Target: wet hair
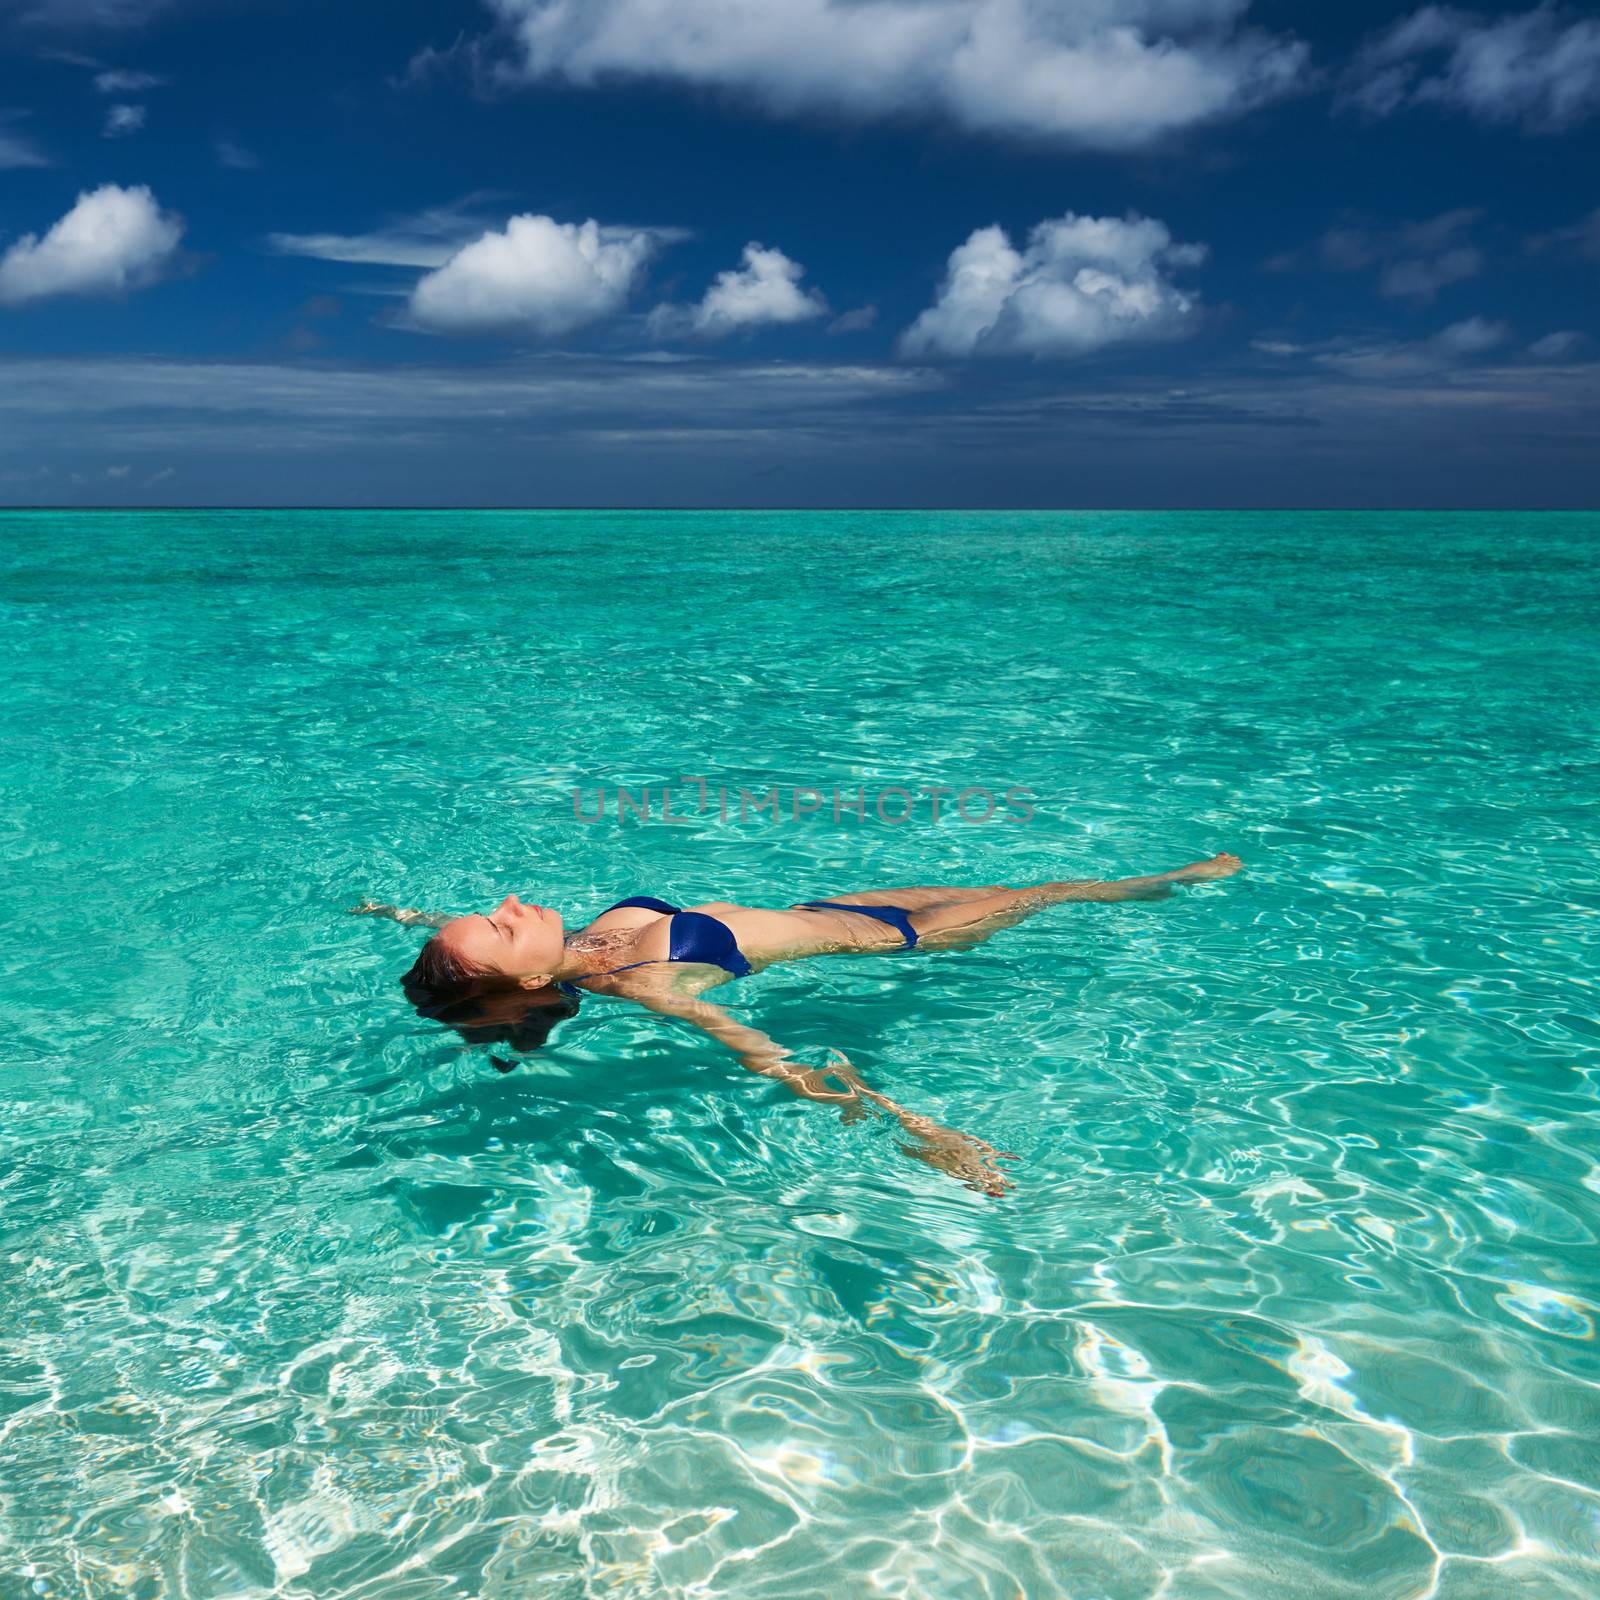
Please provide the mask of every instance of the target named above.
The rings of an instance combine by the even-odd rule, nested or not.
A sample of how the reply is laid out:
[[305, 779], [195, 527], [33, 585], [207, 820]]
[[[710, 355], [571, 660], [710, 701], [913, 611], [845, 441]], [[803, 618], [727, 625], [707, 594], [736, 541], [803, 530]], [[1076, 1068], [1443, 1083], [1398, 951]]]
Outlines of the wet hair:
[[[509, 983], [495, 981], [463, 962], [434, 936], [422, 948], [412, 966], [400, 980], [406, 997], [420, 1015], [454, 1029], [469, 1045], [504, 1045], [520, 1055], [542, 1048], [556, 1025], [578, 1013], [578, 999], [551, 988], [526, 992]], [[498, 1071], [510, 1072], [517, 1063], [495, 1056], [490, 1059]]]
[[422, 946], [412, 966], [401, 980], [403, 987], [445, 988], [470, 984], [484, 976], [479, 969], [465, 961], [448, 947], [436, 933]]

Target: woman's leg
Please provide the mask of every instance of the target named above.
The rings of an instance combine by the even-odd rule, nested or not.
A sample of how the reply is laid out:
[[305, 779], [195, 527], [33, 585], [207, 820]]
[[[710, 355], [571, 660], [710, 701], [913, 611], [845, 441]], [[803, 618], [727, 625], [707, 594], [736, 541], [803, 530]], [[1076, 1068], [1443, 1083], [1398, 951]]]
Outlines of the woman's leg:
[[1001, 884], [980, 887], [908, 886], [896, 888], [844, 892], [815, 896], [818, 901], [860, 905], [892, 906], [908, 911], [959, 904], [1011, 891]]
[[1242, 868], [1238, 856], [1223, 854], [1164, 873], [1118, 880], [1067, 880], [1017, 888], [1000, 885], [977, 887], [939, 886], [916, 886], [845, 892], [816, 897], [820, 900], [861, 905], [891, 905], [911, 913], [1019, 896], [1031, 910], [1066, 901], [1108, 902], [1166, 897], [1174, 884], [1228, 877]]
[[1067, 902], [1101, 903], [1165, 898], [1176, 885], [1226, 878], [1241, 870], [1239, 857], [1225, 853], [1160, 874], [1110, 881], [1093, 880], [1052, 882], [1014, 890], [998, 890], [956, 903], [935, 904], [913, 913], [910, 920], [922, 943], [969, 942], [1013, 924], [1046, 907]]
[[1242, 863], [1236, 855], [1223, 853], [1214, 857], [1163, 873], [1110, 881], [1067, 881], [1039, 886], [1053, 896], [1043, 903], [1052, 904], [1070, 900], [1101, 902], [1163, 898], [1170, 894], [1174, 885], [1225, 878], [1241, 871]]

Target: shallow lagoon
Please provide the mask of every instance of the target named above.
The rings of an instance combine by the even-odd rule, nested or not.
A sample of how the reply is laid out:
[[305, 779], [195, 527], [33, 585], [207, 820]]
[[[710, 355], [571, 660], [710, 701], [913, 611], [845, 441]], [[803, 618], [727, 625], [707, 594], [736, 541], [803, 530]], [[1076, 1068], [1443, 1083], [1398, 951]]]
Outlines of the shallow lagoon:
[[[1596, 1023], [1599, 516], [1255, 514], [33, 513], [0, 515], [7, 910], [0, 1166], [4, 1235], [0, 1593], [76, 1596], [886, 1596], [1091, 1599], [1588, 1596], [1600, 1589], [1600, 1023]], [[394, 983], [418, 936], [341, 912], [363, 896], [458, 910], [519, 890], [579, 917], [626, 893], [775, 902], [895, 882], [1006, 882], [1155, 870], [1229, 847], [1250, 873], [1158, 905], [1059, 908], [972, 951], [780, 967], [721, 992], [740, 1014], [813, 1058], [837, 1045], [885, 1092], [1021, 1154], [1014, 1196], [992, 1203], [903, 1158], [885, 1124], [849, 1126], [748, 1076], [706, 1040], [598, 998], [513, 1074], [404, 1008]], [[785, 817], [698, 812], [691, 775], [731, 788], [1025, 787], [1037, 811], [1026, 823]], [[673, 789], [674, 821], [580, 823], [599, 785]]]

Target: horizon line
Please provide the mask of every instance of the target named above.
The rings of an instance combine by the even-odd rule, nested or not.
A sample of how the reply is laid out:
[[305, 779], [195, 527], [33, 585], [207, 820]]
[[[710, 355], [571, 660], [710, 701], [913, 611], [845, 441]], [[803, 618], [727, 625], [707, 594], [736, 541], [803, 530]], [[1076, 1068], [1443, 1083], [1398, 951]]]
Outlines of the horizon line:
[[11, 513], [236, 512], [308, 512], [381, 513], [404, 512], [497, 512], [522, 513], [619, 512], [742, 513], [754, 512], [935, 514], [948, 512], [1081, 514], [1086, 513], [1186, 513], [1267, 514], [1293, 512], [1336, 514], [1390, 513], [1567, 515], [1600, 513], [1600, 504], [1548, 505], [1327, 505], [1305, 504], [1258, 505], [978, 505], [792, 505], [761, 503], [729, 505], [636, 503], [620, 504], [431, 504], [219, 503], [185, 504], [98, 503], [94, 504], [0, 504], [0, 515]]

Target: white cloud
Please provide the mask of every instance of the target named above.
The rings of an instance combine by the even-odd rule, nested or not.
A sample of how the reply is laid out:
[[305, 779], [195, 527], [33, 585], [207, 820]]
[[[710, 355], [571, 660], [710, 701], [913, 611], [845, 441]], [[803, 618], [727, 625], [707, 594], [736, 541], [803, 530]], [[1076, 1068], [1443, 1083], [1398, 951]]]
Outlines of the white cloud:
[[[348, 264], [438, 268], [485, 231], [485, 219], [468, 211], [474, 196], [463, 201], [398, 218], [385, 227], [359, 235], [275, 232], [268, 235], [267, 244], [275, 253], [300, 256]], [[219, 143], [219, 159], [226, 165], [238, 165], [237, 160], [224, 159]], [[230, 157], [244, 154], [229, 146]]]
[[1533, 10], [1490, 20], [1446, 6], [1427, 6], [1386, 30], [1365, 46], [1351, 74], [1341, 102], [1373, 116], [1385, 116], [1411, 105], [1431, 103], [1462, 110], [1486, 122], [1518, 124], [1534, 132], [1555, 132], [1575, 125], [1600, 110], [1600, 21], [1592, 17], [1572, 19], [1556, 4], [1543, 4]]
[[1532, 342], [1528, 347], [1528, 355], [1536, 361], [1556, 363], [1563, 363], [1577, 360], [1582, 357], [1591, 342], [1585, 334], [1577, 330], [1560, 330], [1546, 335]]
[[1463, 358], [1481, 354], [1504, 345], [1511, 338], [1511, 330], [1505, 322], [1492, 321], [1479, 316], [1474, 316], [1448, 326], [1435, 335], [1432, 343], [1441, 354], [1451, 357]]
[[819, 292], [800, 289], [804, 268], [779, 250], [751, 242], [744, 248], [741, 268], [721, 272], [694, 312], [697, 329], [711, 335], [764, 324], [786, 324], [812, 319], [825, 313], [828, 304]]
[[1122, 219], [1068, 215], [1036, 225], [1023, 252], [1015, 249], [1002, 227], [980, 228], [952, 253], [938, 300], [901, 338], [902, 354], [936, 356], [1004, 355], [1075, 356], [1120, 342], [1181, 334], [1192, 322], [1198, 301], [1171, 281], [1167, 272], [1199, 263], [1205, 247], [1174, 244], [1164, 223], [1132, 214]]
[[1474, 277], [1482, 269], [1483, 255], [1476, 247], [1460, 246], [1442, 252], [1431, 258], [1400, 259], [1390, 264], [1380, 277], [1379, 292], [1387, 297], [1431, 300], [1442, 287]]
[[[369, 503], [374, 481], [397, 482], [407, 497], [436, 504], [527, 503], [529, 499], [633, 503], [771, 502], [774, 491], [747, 470], [787, 461], [796, 471], [784, 496], [893, 500], [915, 482], [928, 503], [971, 503], [1001, 487], [1039, 503], [1091, 475], [1105, 504], [1131, 492], [1223, 504], [1244, 485], [1258, 501], [1424, 503], [1472, 497], [1481, 466], [1497, 462], [1495, 503], [1593, 501], [1593, 418], [1600, 413], [1600, 362], [1536, 363], [1513, 350], [1364, 381], [1304, 358], [1261, 371], [1232, 367], [1177, 391], [1113, 362], [1066, 385], [1045, 369], [1001, 395], [946, 369], [742, 361], [637, 362], [563, 354], [464, 362], [212, 361], [12, 356], [0, 392], [0, 485], [11, 467], [40, 477], [0, 497], [35, 502], [81, 496], [66, 474], [86, 463], [131, 462], [125, 497], [157, 466], [178, 469], [154, 494], [166, 501], [248, 502], [306, 498], [309, 485], [325, 502]], [[1201, 474], [1166, 490], [1162, 473]], [[1401, 465], [1425, 475], [1401, 481], [1386, 476]]]
[[799, 287], [805, 269], [780, 250], [752, 242], [744, 247], [741, 267], [720, 272], [700, 302], [693, 306], [663, 305], [650, 315], [651, 331], [658, 337], [695, 336], [714, 339], [766, 325], [789, 324], [814, 319], [827, 313], [827, 302], [820, 293]]
[[877, 304], [866, 304], [843, 313], [832, 321], [826, 331], [834, 336], [866, 331], [875, 325], [878, 313]]
[[278, 254], [301, 256], [340, 263], [434, 268], [446, 263], [459, 247], [434, 239], [387, 232], [362, 235], [276, 233], [268, 234], [268, 246]]
[[514, 32], [522, 50], [521, 75], [586, 85], [610, 79], [649, 78], [741, 93], [774, 113], [941, 116], [972, 129], [1112, 148], [1138, 146], [1200, 122], [1231, 115], [1291, 90], [1303, 72], [1306, 47], [1241, 26], [1250, 0], [671, 0], [486, 0]]
[[97, 73], [94, 79], [94, 85], [97, 91], [103, 94], [128, 94], [137, 93], [165, 85], [167, 80], [156, 75], [141, 71], [122, 69], [107, 69]]
[[1445, 327], [1427, 339], [1405, 343], [1386, 339], [1336, 340], [1304, 351], [1316, 363], [1356, 378], [1380, 381], [1402, 380], [1424, 374], [1432, 374], [1473, 363], [1476, 359], [1503, 348], [1512, 338], [1512, 329], [1504, 322], [1473, 316]]
[[108, 107], [103, 133], [105, 138], [116, 138], [128, 136], [142, 129], [146, 120], [146, 108], [138, 105], [114, 104]]
[[55, 295], [118, 294], [154, 283], [172, 262], [184, 229], [180, 218], [161, 210], [148, 187], [106, 186], [80, 194], [76, 203], [42, 238], [29, 233], [15, 242], [0, 259], [0, 304], [14, 305]]
[[1592, 260], [1600, 261], [1600, 208], [1596, 208], [1577, 223], [1528, 239], [1529, 251], [1538, 252], [1550, 249], [1571, 250]]
[[7, 384], [0, 385], [0, 464], [92, 443], [106, 458], [172, 461], [174, 444], [201, 461], [218, 448], [274, 456], [286, 448], [335, 453], [366, 440], [389, 449], [414, 445], [437, 449], [442, 439], [483, 440], [485, 426], [521, 428], [528, 439], [546, 439], [604, 427], [707, 430], [766, 429], [856, 437], [865, 416], [943, 387], [941, 376], [924, 368], [858, 364], [709, 361], [641, 362], [563, 354], [456, 365], [434, 362], [393, 365], [95, 357], [15, 357], [6, 363]]
[[488, 230], [420, 280], [410, 295], [409, 314], [414, 326], [435, 331], [460, 332], [518, 329], [544, 337], [556, 337], [621, 310], [662, 236], [656, 229], [604, 227], [592, 220], [577, 225], [560, 223], [545, 215], [525, 214], [511, 217], [503, 230]]
[[7, 125], [26, 115], [24, 111], [0, 110], [0, 170], [43, 166], [50, 165], [47, 157], [26, 137], [9, 130]]
[[254, 153], [227, 138], [219, 138], [214, 141], [213, 152], [218, 165], [227, 169], [247, 171], [259, 169], [260, 160]]
[[414, 53], [404, 72], [390, 79], [391, 87], [403, 89], [420, 87], [435, 81], [458, 80], [478, 95], [487, 99], [504, 90], [509, 69], [498, 57], [493, 36], [477, 36], [461, 32], [450, 45], [441, 49], [429, 43]]
[[172, 0], [13, 0], [10, 9], [15, 11], [20, 22], [47, 28], [69, 29], [84, 26], [122, 27], [142, 24], [169, 5]]

